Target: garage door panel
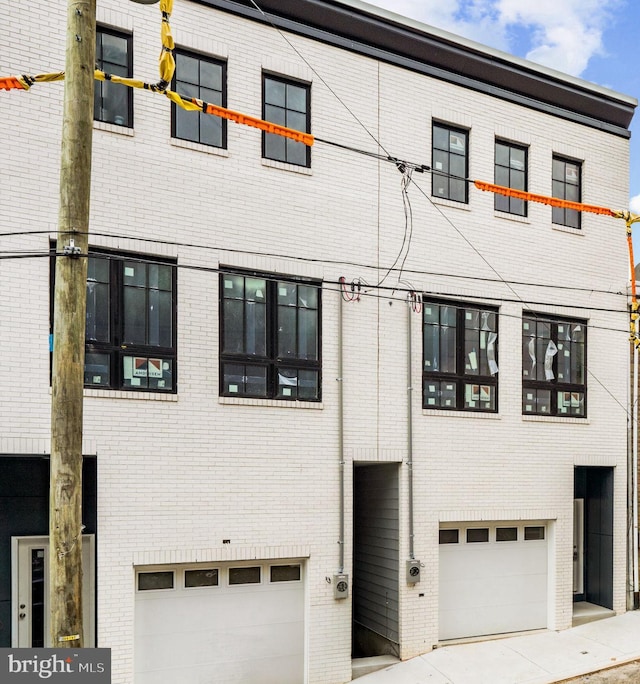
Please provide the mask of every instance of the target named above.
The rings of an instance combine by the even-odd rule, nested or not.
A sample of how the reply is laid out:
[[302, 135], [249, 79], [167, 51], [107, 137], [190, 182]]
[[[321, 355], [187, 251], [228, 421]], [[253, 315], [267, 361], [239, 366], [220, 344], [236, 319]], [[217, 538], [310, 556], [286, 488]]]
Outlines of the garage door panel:
[[182, 569], [176, 568], [176, 588], [164, 591], [140, 591], [136, 594], [135, 645], [136, 684], [205, 684], [209, 683], [268, 684], [300, 684], [304, 678], [304, 581], [268, 582], [268, 565], [262, 568], [262, 584], [230, 586], [224, 583], [225, 568], [221, 567], [219, 586], [184, 588]]
[[518, 541], [497, 542], [495, 529], [504, 524], [488, 523], [489, 535], [487, 541], [465, 543], [466, 531], [464, 524], [458, 527], [460, 544], [440, 544], [439, 635], [442, 640], [542, 628], [547, 626], [547, 563], [548, 549], [546, 540], [524, 540], [524, 523], [519, 523]]

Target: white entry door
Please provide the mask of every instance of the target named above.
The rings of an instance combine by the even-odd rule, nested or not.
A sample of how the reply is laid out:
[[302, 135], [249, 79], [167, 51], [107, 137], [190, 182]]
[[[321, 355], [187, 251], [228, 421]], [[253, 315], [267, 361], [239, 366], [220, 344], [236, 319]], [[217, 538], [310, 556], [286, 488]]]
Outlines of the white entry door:
[[[49, 628], [49, 537], [12, 537], [12, 647], [51, 647]], [[82, 595], [83, 599], [84, 647], [95, 647], [95, 567], [94, 560], [95, 556], [94, 535], [83, 535], [83, 551], [82, 555], [83, 571]]]

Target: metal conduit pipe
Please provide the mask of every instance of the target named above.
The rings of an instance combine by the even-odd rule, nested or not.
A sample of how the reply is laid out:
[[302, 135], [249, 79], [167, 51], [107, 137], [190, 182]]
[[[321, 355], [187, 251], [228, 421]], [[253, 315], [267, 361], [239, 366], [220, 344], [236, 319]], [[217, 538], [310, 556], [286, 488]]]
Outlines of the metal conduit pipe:
[[344, 406], [343, 383], [343, 296], [341, 290], [339, 296], [338, 327], [338, 401], [338, 445], [339, 467], [339, 538], [338, 542], [339, 548], [339, 567], [338, 571], [340, 574], [344, 573], [344, 562], [345, 508], [345, 471], [344, 448]]
[[411, 324], [412, 307], [410, 299], [407, 303], [407, 457], [408, 479], [409, 535], [409, 560], [415, 560], [414, 545], [414, 512], [413, 489], [413, 441], [412, 418], [412, 347]]

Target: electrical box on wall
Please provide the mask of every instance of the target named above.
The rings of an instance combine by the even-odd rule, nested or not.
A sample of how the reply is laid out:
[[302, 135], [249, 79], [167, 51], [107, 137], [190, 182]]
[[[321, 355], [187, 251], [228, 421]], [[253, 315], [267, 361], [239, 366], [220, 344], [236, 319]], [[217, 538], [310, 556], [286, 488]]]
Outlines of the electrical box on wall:
[[421, 561], [413, 559], [415, 560], [408, 560], [406, 564], [406, 580], [408, 584], [415, 584], [420, 581], [421, 569]]
[[344, 574], [336, 574], [333, 579], [334, 591], [334, 599], [345, 599], [348, 597], [349, 593], [348, 575]]

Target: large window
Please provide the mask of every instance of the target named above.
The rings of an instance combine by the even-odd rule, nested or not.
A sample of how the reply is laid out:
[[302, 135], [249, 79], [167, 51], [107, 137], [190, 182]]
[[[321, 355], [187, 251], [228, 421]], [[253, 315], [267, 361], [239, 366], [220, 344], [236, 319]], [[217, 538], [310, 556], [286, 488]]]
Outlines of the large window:
[[468, 202], [468, 188], [466, 179], [468, 175], [468, 148], [469, 136], [468, 131], [450, 127], [444, 124], [434, 123], [432, 130], [432, 192], [433, 196], [465, 203]]
[[[129, 127], [133, 127], [133, 93], [132, 89], [122, 84], [117, 84], [108, 80], [102, 81], [95, 80], [94, 89], [94, 120]], [[132, 62], [132, 36], [98, 26], [96, 36], [96, 63], [98, 68], [108, 74], [131, 78], [133, 69]]]
[[[554, 197], [576, 202], [581, 202], [581, 166], [580, 162], [554, 156], [552, 163], [552, 193]], [[552, 222], [560, 225], [576, 228], [581, 228], [581, 214], [577, 210], [552, 207]]]
[[[215, 105], [226, 106], [226, 65], [222, 62], [182, 50], [176, 50], [175, 54], [176, 66], [173, 86], [173, 90], [184, 96], [196, 98]], [[226, 148], [226, 121], [222, 118], [201, 112], [185, 110], [172, 103], [172, 137], [221, 148]]]
[[220, 277], [221, 323], [221, 394], [225, 396], [273, 398], [285, 400], [319, 401], [321, 397], [320, 344], [320, 315], [321, 293], [319, 283], [291, 280], [260, 274], [222, 273]]
[[[310, 89], [308, 85], [295, 82], [269, 75], [263, 75], [263, 119], [267, 121], [306, 133], [310, 132]], [[274, 160], [306, 167], [310, 166], [310, 148], [302, 142], [297, 142], [279, 135], [268, 133], [263, 133], [263, 157]]]
[[[495, 141], [495, 184], [523, 191], [527, 191], [527, 148], [506, 142]], [[495, 194], [495, 210], [521, 216], [527, 216], [527, 203], [521, 199]]]
[[91, 253], [88, 263], [86, 327], [85, 387], [172, 392], [176, 390], [176, 321], [175, 317], [176, 271], [175, 264], [131, 256], [123, 256], [105, 253]]
[[531, 313], [523, 315], [522, 340], [523, 403], [523, 414], [586, 417], [586, 321], [558, 319], [540, 314]]
[[498, 310], [451, 302], [425, 301], [423, 311], [423, 407], [427, 409], [441, 409], [495, 412], [498, 408], [497, 395], [498, 386], [497, 377]]

